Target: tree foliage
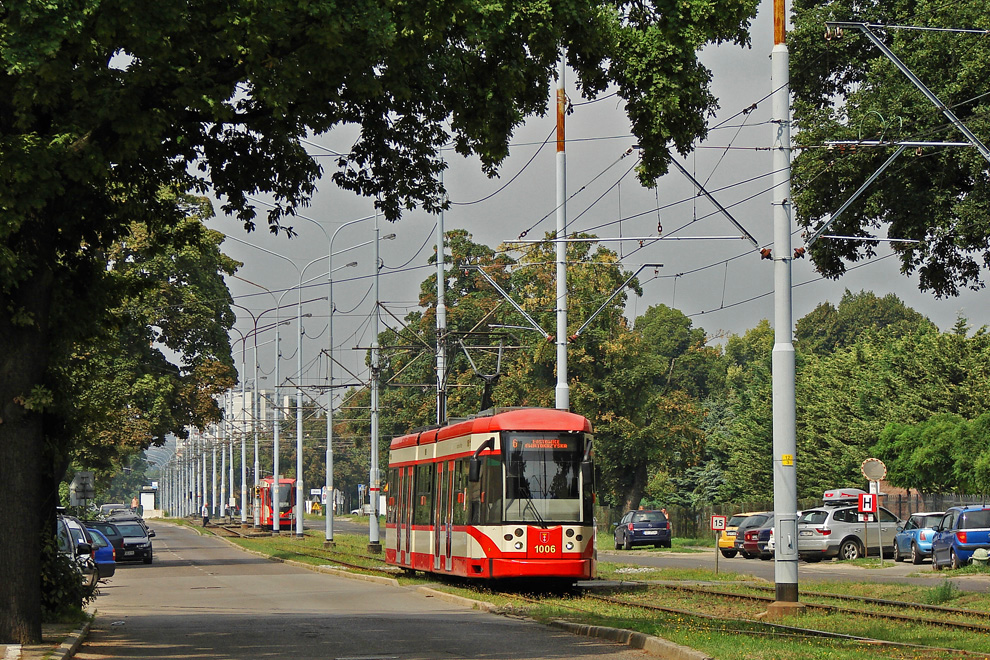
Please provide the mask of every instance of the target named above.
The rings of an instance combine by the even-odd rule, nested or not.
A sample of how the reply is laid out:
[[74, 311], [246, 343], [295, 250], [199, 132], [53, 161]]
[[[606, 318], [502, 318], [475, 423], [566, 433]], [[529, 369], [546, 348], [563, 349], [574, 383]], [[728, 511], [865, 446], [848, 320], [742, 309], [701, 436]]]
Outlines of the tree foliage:
[[[799, 225], [816, 229], [877, 170], [893, 152], [893, 141], [959, 141], [964, 139], [943, 114], [857, 28], [845, 28], [841, 38], [823, 38], [825, 21], [856, 21], [904, 26], [987, 29], [990, 25], [984, 3], [973, 0], [950, 3], [928, 0], [916, 2], [833, 0], [795, 0], [793, 32], [787, 37], [791, 52], [791, 85], [797, 145], [804, 147], [794, 161], [795, 205]], [[941, 296], [958, 294], [959, 289], [983, 287], [981, 269], [990, 263], [990, 182], [986, 175], [988, 163], [975, 147], [925, 148], [907, 151], [836, 220], [829, 233], [849, 236], [912, 239], [918, 243], [892, 243], [904, 274], [917, 274], [920, 288]], [[990, 103], [984, 94], [990, 68], [983, 34], [876, 27], [871, 29], [977, 137], [990, 135]], [[817, 268], [828, 277], [838, 278], [850, 263], [875, 256], [877, 242], [820, 239], [809, 252]], [[881, 147], [822, 147], [827, 141], [882, 141]]]

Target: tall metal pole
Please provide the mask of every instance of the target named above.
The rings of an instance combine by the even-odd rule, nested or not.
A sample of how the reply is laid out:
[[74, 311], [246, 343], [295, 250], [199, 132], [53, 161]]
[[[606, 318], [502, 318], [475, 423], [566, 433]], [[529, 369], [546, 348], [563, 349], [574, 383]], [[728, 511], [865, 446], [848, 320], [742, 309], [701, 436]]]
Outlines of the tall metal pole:
[[567, 244], [563, 240], [567, 235], [566, 192], [565, 119], [566, 109], [566, 95], [564, 87], [566, 64], [566, 56], [562, 52], [558, 67], [558, 74], [556, 91], [557, 127], [556, 156], [556, 243], [556, 329], [557, 379], [555, 391], [555, 408], [562, 410], [569, 410], [569, 391], [567, 373], [567, 293], [566, 262]]
[[375, 299], [374, 330], [371, 348], [371, 448], [369, 482], [369, 490], [371, 514], [369, 518], [369, 552], [381, 552], [381, 546], [379, 538], [378, 500], [380, 486], [378, 472], [379, 412], [379, 377], [380, 361], [378, 340], [381, 326], [380, 311], [380, 293], [379, 282], [380, 264], [378, 213], [376, 212], [375, 220], [374, 263], [374, 295]]
[[295, 537], [300, 538], [304, 537], [303, 524], [304, 501], [303, 490], [303, 407], [302, 402], [303, 392], [301, 383], [303, 375], [302, 342], [304, 332], [302, 316], [302, 279], [305, 268], [300, 275], [300, 284], [298, 288], [297, 315], [297, 372], [296, 395], [296, 506]]
[[252, 411], [253, 457], [253, 484], [254, 488], [252, 494], [253, 527], [257, 529], [260, 525], [260, 499], [258, 495], [258, 487], [260, 483], [259, 433], [261, 418], [260, 390], [258, 377], [259, 361], [258, 355], [257, 332], [254, 332], [254, 352], [253, 359], [254, 363], [253, 376], [254, 388], [252, 392]]
[[225, 393], [223, 408], [224, 416], [221, 422], [220, 447], [221, 460], [220, 475], [220, 494], [218, 502], [217, 513], [218, 516], [223, 516], [225, 510], [227, 493], [226, 488], [227, 462], [228, 422], [227, 412], [228, 402], [228, 398]]
[[445, 274], [445, 251], [444, 214], [442, 210], [438, 218], [436, 235], [437, 247], [437, 290], [436, 313], [436, 359], [437, 405], [436, 424], [441, 425], [447, 420], [446, 407], [445, 375], [446, 371], [446, 317], [445, 294], [446, 279]]
[[328, 325], [328, 370], [327, 374], [328, 386], [327, 413], [326, 448], [326, 471], [325, 486], [327, 494], [325, 530], [325, 540], [324, 545], [328, 547], [333, 545], [334, 492], [333, 463], [333, 359], [333, 317], [334, 313], [333, 292], [333, 243], [339, 231], [345, 227], [369, 219], [372, 215], [342, 223], [331, 235], [328, 242], [328, 306], [329, 310]]
[[247, 480], [246, 435], [246, 420], [245, 377], [245, 361], [244, 356], [246, 352], [246, 348], [242, 342], [241, 379], [240, 406], [240, 416], [241, 418], [239, 426], [241, 458], [240, 491], [240, 508], [241, 510], [240, 521], [242, 527], [247, 527]]
[[218, 499], [217, 492], [217, 446], [219, 438], [219, 429], [215, 427], [211, 447], [211, 508], [213, 516], [217, 516]]
[[772, 112], [775, 131], [773, 146], [773, 210], [774, 244], [773, 251], [774, 273], [775, 342], [772, 353], [772, 393], [774, 501], [776, 537], [775, 566], [776, 600], [783, 609], [798, 602], [798, 559], [796, 477], [795, 461], [796, 445], [795, 358], [792, 340], [792, 272], [790, 166], [791, 162], [788, 51], [785, 41], [786, 27], [785, 0], [774, 0], [774, 45], [771, 56], [772, 78]]
[[279, 463], [280, 441], [280, 415], [281, 403], [279, 399], [279, 364], [281, 356], [280, 349], [279, 316], [278, 307], [282, 304], [280, 299], [275, 308], [275, 344], [276, 352], [274, 371], [273, 439], [273, 486], [271, 495], [272, 517], [272, 535], [278, 535], [280, 531], [280, 494], [279, 473], [280, 467]]

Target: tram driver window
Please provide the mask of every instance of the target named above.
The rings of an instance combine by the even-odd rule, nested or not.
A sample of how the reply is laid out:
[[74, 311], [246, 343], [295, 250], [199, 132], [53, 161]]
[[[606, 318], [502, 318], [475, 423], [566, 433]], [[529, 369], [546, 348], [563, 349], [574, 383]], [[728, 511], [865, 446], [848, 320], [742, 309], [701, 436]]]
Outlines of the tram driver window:
[[479, 482], [468, 483], [469, 515], [469, 524], [477, 525], [492, 524], [502, 524], [502, 468], [500, 457], [496, 455], [486, 455], [481, 457], [482, 461]]

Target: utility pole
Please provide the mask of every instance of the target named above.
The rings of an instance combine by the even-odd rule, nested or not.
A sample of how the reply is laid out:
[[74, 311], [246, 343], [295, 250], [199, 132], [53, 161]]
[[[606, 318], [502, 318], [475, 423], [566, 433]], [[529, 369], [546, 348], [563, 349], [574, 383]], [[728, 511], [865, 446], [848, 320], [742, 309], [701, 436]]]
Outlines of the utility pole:
[[775, 129], [773, 144], [773, 210], [774, 242], [773, 252], [774, 276], [775, 341], [772, 353], [772, 415], [773, 427], [772, 456], [774, 483], [775, 534], [777, 540], [775, 555], [775, 602], [767, 609], [772, 617], [790, 613], [802, 607], [798, 602], [798, 543], [796, 523], [796, 470], [795, 465], [796, 443], [795, 359], [792, 330], [792, 273], [790, 168], [791, 164], [789, 86], [789, 55], [785, 40], [786, 30], [785, 0], [774, 0], [774, 45], [771, 57], [772, 118]]
[[371, 351], [371, 449], [369, 479], [370, 512], [369, 523], [369, 538], [368, 551], [377, 553], [382, 551], [379, 534], [378, 503], [380, 489], [378, 459], [379, 427], [379, 396], [380, 354], [378, 341], [381, 327], [379, 278], [380, 266], [378, 215], [376, 211], [375, 221], [374, 260], [374, 293], [375, 299], [374, 330]]
[[446, 285], [445, 268], [444, 212], [442, 210], [438, 217], [436, 238], [437, 244], [437, 290], [436, 313], [436, 358], [437, 406], [436, 423], [441, 426], [447, 420], [446, 409], [445, 375], [446, 369], [446, 320], [445, 289]]
[[566, 264], [567, 244], [564, 240], [567, 236], [565, 127], [566, 99], [565, 85], [566, 53], [562, 52], [558, 66], [558, 75], [556, 91], [556, 124], [557, 130], [556, 153], [556, 240], [555, 244], [556, 264], [556, 334], [557, 378], [555, 392], [555, 409], [569, 410], [569, 390], [567, 372], [567, 287]]

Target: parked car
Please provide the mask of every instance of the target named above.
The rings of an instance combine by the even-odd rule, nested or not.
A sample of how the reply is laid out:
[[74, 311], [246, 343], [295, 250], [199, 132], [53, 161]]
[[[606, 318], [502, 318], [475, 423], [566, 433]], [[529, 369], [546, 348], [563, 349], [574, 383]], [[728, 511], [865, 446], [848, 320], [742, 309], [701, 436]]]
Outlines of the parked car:
[[139, 515], [131, 510], [115, 512], [114, 514], [107, 517], [107, 521], [116, 524], [127, 522], [135, 522], [143, 527], [147, 531], [150, 529], [144, 519]]
[[932, 557], [933, 567], [936, 571], [946, 567], [955, 569], [969, 563], [975, 551], [980, 548], [990, 550], [990, 506], [981, 505], [951, 507], [945, 512], [934, 530], [936, 534], [932, 542]]
[[727, 522], [726, 527], [719, 535], [717, 542], [717, 546], [722, 555], [727, 558], [734, 558], [738, 552], [735, 547], [735, 540], [737, 533], [737, 528], [742, 521], [757, 512], [745, 512], [732, 515]]
[[130, 511], [130, 507], [123, 503], [108, 503], [100, 506], [100, 511], [101, 515], [108, 516], [112, 515], [116, 511]]
[[117, 556], [117, 561], [134, 561], [141, 560], [146, 564], [151, 564], [153, 560], [153, 549], [151, 540], [155, 535], [155, 531], [147, 529], [136, 521], [124, 521], [115, 523], [123, 538], [123, 553]]
[[123, 552], [123, 537], [119, 530], [114, 523], [106, 521], [90, 520], [84, 522], [88, 529], [95, 529], [101, 532], [110, 542], [115, 550], [118, 554]]
[[671, 547], [671, 531], [669, 521], [663, 512], [659, 510], [637, 510], [627, 512], [614, 528], [614, 538], [615, 548], [631, 549], [636, 545], [652, 545], [656, 547]]
[[881, 506], [875, 514], [869, 513], [859, 514], [857, 498], [863, 491], [856, 489], [842, 489], [843, 497], [825, 498], [825, 506], [804, 510], [797, 521], [799, 558], [809, 562], [815, 562], [827, 558], [838, 558], [844, 560], [856, 559], [872, 554], [879, 554], [882, 548], [884, 554], [893, 552], [895, 535], [902, 523], [895, 515]]
[[931, 556], [932, 541], [935, 535], [934, 528], [942, 518], [945, 512], [921, 512], [911, 514], [901, 530], [895, 536], [894, 561], [901, 561], [909, 557], [914, 565], [922, 563], [923, 559]]
[[93, 558], [96, 566], [99, 579], [105, 579], [111, 577], [115, 574], [116, 565], [115, 558], [115, 550], [109, 539], [99, 530], [91, 528], [87, 528], [93, 540]]
[[93, 556], [93, 544], [91, 536], [78, 520], [72, 517], [59, 514], [57, 518], [57, 539], [59, 551], [73, 562], [80, 575], [81, 582], [88, 593], [92, 593], [99, 578], [98, 571]]
[[753, 557], [757, 557], [763, 560], [770, 560], [773, 556], [773, 552], [767, 546], [774, 523], [774, 514], [771, 512], [764, 522], [759, 526], [747, 528], [744, 533], [743, 549]]
[[744, 548], [745, 535], [748, 530], [760, 528], [774, 512], [768, 511], [752, 514], [739, 523], [736, 532], [734, 544], [735, 549], [745, 558], [749, 559], [753, 558], [757, 555], [749, 551]]

